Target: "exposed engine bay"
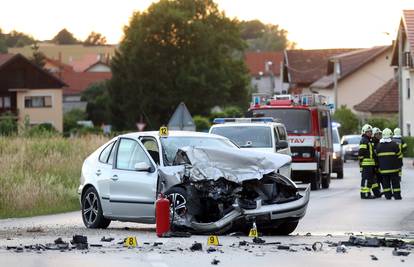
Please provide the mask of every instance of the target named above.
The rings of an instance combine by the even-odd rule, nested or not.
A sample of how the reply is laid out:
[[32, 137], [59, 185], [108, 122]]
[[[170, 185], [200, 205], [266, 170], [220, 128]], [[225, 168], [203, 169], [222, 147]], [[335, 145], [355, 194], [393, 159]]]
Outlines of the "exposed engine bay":
[[[180, 209], [173, 209], [173, 225], [181, 226], [199, 231], [215, 231], [241, 218], [247, 213], [253, 216], [258, 215], [269, 215], [272, 210], [264, 210], [263, 207], [275, 207], [279, 204], [294, 202], [302, 198], [295, 184], [288, 178], [278, 173], [279, 168], [290, 163], [290, 156], [276, 154], [270, 158], [259, 153], [246, 152], [240, 153], [240, 150], [223, 150], [208, 148], [186, 147], [178, 150], [172, 166], [160, 168], [159, 191], [171, 196], [172, 207], [180, 205]], [[179, 202], [185, 201], [185, 205]], [[299, 218], [305, 214], [299, 214]], [[180, 201], [177, 197], [184, 199]]]

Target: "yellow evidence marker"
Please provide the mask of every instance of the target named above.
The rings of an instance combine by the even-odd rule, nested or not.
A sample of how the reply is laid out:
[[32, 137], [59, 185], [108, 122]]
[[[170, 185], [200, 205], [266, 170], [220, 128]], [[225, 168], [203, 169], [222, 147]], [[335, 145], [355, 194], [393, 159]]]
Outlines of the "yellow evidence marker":
[[162, 126], [161, 128], [160, 126], [159, 132], [159, 136], [162, 137], [168, 137], [168, 127], [164, 126]]
[[253, 227], [250, 229], [249, 233], [249, 237], [258, 237], [258, 233], [256, 223], [253, 223]]
[[207, 243], [208, 246], [219, 246], [219, 241], [218, 236], [214, 235], [210, 235], [208, 238]]
[[127, 247], [131, 247], [135, 248], [137, 245], [137, 241], [136, 237], [130, 236], [126, 238], [124, 242], [124, 246]]

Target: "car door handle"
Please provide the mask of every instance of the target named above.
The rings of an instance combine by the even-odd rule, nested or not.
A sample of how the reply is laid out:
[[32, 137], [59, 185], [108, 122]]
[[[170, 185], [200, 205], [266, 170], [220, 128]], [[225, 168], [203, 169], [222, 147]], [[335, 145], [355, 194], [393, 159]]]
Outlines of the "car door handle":
[[110, 178], [114, 181], [117, 181], [119, 179], [117, 175], [114, 175]]
[[101, 174], [101, 170], [97, 170], [96, 173], [97, 176], [100, 176]]

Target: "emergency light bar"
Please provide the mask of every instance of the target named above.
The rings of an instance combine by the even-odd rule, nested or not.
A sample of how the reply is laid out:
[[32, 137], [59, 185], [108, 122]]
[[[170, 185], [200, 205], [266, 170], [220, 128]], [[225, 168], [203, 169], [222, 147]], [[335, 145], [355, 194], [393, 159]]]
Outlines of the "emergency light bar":
[[214, 124], [218, 124], [231, 123], [231, 122], [236, 123], [243, 123], [262, 122], [275, 122], [275, 120], [271, 117], [260, 117], [258, 118], [215, 118], [213, 121]]

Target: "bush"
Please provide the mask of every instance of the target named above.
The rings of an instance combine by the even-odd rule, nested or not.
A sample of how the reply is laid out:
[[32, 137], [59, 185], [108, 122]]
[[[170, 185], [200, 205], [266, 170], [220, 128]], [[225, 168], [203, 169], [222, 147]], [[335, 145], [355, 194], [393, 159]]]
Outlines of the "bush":
[[218, 118], [231, 118], [244, 117], [244, 113], [242, 109], [240, 107], [236, 106], [227, 106], [229, 107], [225, 107], [222, 112], [213, 112], [210, 117], [211, 119]]
[[359, 121], [356, 115], [349, 109], [344, 105], [343, 105], [338, 109], [336, 110], [333, 116], [333, 119], [337, 122], [341, 124], [341, 127], [339, 127], [339, 131], [341, 136], [351, 134], [357, 133], [358, 131]]
[[204, 132], [208, 131], [211, 125], [211, 124], [208, 117], [204, 117], [199, 115], [195, 115], [193, 118], [194, 122], [196, 126], [196, 130], [198, 131], [202, 131]]
[[85, 112], [79, 109], [74, 109], [64, 114], [63, 121], [63, 129], [65, 133], [71, 132], [74, 129], [78, 129], [82, 127], [76, 123], [81, 120], [85, 120], [87, 116]]
[[380, 129], [382, 130], [386, 128], [393, 130], [397, 127], [398, 127], [398, 120], [397, 118], [393, 119], [382, 118], [378, 117], [372, 117], [368, 119], [365, 121], [373, 127], [381, 128]]
[[407, 145], [407, 150], [405, 154], [404, 152], [404, 156], [407, 157], [414, 157], [414, 137], [403, 137], [403, 139]]
[[44, 123], [36, 125], [35, 125], [24, 130], [22, 135], [28, 137], [50, 137], [54, 136], [59, 135], [59, 132], [55, 129], [53, 125], [49, 123]]
[[6, 136], [10, 136], [16, 134], [17, 132], [17, 122], [14, 117], [10, 114], [5, 114], [7, 115], [0, 116], [0, 135]]

